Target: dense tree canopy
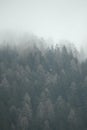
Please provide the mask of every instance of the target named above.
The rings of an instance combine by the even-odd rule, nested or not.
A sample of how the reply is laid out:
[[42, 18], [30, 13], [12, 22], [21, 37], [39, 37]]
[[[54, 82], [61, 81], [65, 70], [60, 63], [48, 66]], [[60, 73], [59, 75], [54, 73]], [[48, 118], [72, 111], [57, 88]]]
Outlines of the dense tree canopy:
[[[87, 72], [87, 60], [80, 62], [77, 55], [77, 50], [73, 48], [67, 48], [66, 46], [58, 47], [59, 46], [51, 47], [37, 47], [37, 45], [29, 46], [26, 48], [12, 47], [8, 45], [0, 48], [0, 130], [86, 130], [87, 128]], [[39, 45], [41, 41], [38, 41]]]

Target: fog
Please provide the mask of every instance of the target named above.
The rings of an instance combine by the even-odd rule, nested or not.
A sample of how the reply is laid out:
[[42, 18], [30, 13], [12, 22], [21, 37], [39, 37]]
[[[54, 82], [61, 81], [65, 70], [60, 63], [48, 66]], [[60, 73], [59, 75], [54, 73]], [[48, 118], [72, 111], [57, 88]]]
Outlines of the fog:
[[87, 67], [87, 13], [87, 0], [0, 0], [0, 130], [87, 130]]
[[30, 39], [41, 39], [45, 41], [44, 44], [49, 45], [64, 44], [74, 44], [75, 47], [80, 51], [86, 55], [87, 41], [87, 14], [87, 1], [85, 0], [38, 0], [37, 1], [33, 0], [14, 0], [16, 1], [11, 0], [5, 1], [7, 0], [0, 0], [0, 43], [1, 43], [5, 44], [6, 42], [9, 43], [18, 45], [19, 43], [21, 44], [29, 42]]
[[85, 0], [36, 0], [14, 0], [16, 1], [10, 0], [0, 0], [0, 32], [6, 32], [11, 31], [9, 32], [26, 33], [33, 33], [38, 36], [47, 39], [52, 39], [56, 42], [60, 41], [61, 40], [68, 40], [76, 44], [76, 46], [86, 46], [83, 44], [86, 44], [87, 40], [87, 16], [87, 1]]

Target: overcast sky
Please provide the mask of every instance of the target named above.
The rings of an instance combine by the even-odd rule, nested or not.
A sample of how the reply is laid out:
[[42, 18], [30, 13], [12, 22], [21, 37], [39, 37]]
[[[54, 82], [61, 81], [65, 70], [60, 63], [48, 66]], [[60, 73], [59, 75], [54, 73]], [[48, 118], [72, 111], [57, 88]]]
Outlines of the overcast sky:
[[0, 0], [0, 32], [2, 32], [4, 30], [13, 30], [19, 32], [31, 32], [41, 37], [41, 36], [45, 38], [52, 38], [55, 40], [53, 41], [58, 41], [62, 39], [69, 40], [72, 42], [76, 43], [78, 45], [84, 42], [84, 43], [87, 42], [87, 0]]

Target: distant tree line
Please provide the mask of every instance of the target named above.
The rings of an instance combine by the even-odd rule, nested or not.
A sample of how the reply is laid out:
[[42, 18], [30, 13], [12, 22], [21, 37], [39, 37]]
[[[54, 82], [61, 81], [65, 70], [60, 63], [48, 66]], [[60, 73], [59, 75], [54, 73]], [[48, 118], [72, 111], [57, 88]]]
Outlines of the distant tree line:
[[65, 46], [60, 47], [58, 46], [55, 47], [39, 48], [35, 45], [32, 47], [27, 47], [25, 50], [21, 49], [21, 50], [16, 47], [10, 47], [8, 45], [0, 48], [0, 130], [87, 130], [87, 60], [80, 62], [77, 55], [78, 51], [76, 49], [68, 48]]

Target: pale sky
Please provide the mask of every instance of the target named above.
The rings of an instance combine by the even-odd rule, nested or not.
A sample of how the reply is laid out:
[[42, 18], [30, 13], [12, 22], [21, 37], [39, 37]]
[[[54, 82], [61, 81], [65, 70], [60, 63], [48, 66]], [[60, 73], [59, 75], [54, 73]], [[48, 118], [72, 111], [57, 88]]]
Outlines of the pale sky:
[[31, 32], [38, 36], [46, 38], [51, 38], [55, 41], [64, 40], [68, 40], [78, 45], [83, 43], [87, 42], [87, 0], [0, 0], [0, 32], [7, 30], [19, 32]]

